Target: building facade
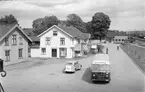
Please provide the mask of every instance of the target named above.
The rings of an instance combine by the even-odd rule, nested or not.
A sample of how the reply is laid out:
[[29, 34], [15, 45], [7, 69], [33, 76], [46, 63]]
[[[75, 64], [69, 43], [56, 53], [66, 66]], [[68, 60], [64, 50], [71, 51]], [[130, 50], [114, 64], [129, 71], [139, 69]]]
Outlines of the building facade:
[[128, 36], [122, 36], [124, 35], [120, 36], [115, 36], [113, 39], [114, 43], [124, 43], [128, 40]]
[[[71, 58], [75, 57], [75, 53], [77, 52], [81, 53], [82, 49], [82, 45], [81, 46], [77, 44], [81, 44], [86, 42], [87, 43], [89, 38], [88, 37], [87, 39], [86, 34], [84, 34], [77, 29], [73, 27], [59, 26], [55, 25], [51, 27], [39, 35], [38, 36], [40, 39], [40, 46], [35, 48], [31, 48], [31, 56], [33, 57], [50, 58], [54, 57], [57, 58]], [[81, 49], [76, 49], [80, 47]], [[89, 37], [91, 35], [87, 36]]]
[[4, 62], [5, 65], [13, 63], [18, 62], [24, 61], [28, 59], [28, 42], [31, 42], [31, 40], [23, 31], [17, 24], [15, 25], [0, 25], [0, 58], [5, 61]]

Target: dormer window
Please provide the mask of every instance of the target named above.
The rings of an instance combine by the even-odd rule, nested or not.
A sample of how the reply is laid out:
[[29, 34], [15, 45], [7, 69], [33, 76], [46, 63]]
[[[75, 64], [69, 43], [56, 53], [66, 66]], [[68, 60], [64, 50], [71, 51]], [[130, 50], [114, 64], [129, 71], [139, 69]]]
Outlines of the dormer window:
[[57, 31], [53, 31], [53, 36], [57, 36]]

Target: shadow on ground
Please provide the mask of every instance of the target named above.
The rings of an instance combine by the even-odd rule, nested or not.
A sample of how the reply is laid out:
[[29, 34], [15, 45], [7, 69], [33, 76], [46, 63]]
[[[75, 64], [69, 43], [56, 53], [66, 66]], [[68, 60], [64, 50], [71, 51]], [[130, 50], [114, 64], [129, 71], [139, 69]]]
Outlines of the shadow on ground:
[[93, 84], [108, 84], [105, 82], [98, 82], [100, 81], [92, 82], [91, 79], [91, 71], [90, 67], [86, 69], [82, 77], [82, 80], [88, 83]]

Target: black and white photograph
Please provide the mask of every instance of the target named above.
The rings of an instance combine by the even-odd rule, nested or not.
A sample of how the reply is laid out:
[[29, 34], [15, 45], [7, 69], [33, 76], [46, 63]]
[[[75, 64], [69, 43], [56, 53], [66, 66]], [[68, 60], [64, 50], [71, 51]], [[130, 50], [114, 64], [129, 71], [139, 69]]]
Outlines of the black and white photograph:
[[0, 92], [145, 92], [145, 0], [0, 0]]

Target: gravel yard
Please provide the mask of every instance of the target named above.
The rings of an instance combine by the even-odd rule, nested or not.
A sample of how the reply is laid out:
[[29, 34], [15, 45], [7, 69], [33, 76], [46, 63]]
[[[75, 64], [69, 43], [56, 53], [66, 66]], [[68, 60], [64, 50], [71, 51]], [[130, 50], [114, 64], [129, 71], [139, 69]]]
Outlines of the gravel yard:
[[111, 79], [110, 83], [105, 84], [103, 83], [92, 83], [90, 79], [90, 72], [89, 67], [91, 63], [94, 56], [93, 55], [88, 57], [79, 59], [79, 61], [82, 65], [83, 66], [81, 70], [74, 73], [70, 73], [68, 74], [61, 72], [64, 67], [65, 62], [69, 60], [57, 59], [50, 59], [46, 60], [34, 59], [30, 59], [30, 61], [16, 64], [7, 66], [5, 68], [7, 72], [7, 76], [3, 78], [2, 79], [2, 84], [5, 90], [5, 92], [97, 92], [95, 91], [102, 92], [144, 92], [145, 90], [145, 84], [144, 86], [145, 77], [132, 61], [121, 49], [118, 52], [116, 49], [116, 45], [112, 44], [108, 44], [109, 49], [109, 53], [111, 65]]

